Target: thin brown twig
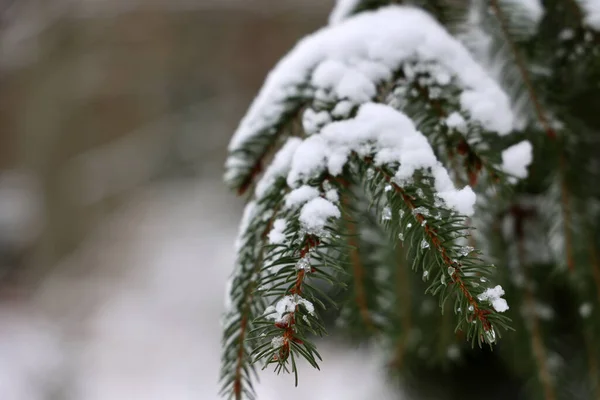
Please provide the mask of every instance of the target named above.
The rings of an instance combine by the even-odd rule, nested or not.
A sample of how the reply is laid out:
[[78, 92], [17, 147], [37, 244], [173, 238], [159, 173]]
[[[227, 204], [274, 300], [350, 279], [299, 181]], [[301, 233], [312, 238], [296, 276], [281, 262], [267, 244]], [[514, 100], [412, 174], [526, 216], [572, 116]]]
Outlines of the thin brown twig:
[[[351, 247], [350, 252], [350, 260], [352, 265], [352, 269], [354, 277], [354, 285], [355, 300], [362, 320], [369, 331], [373, 332], [377, 331], [370, 314], [368, 307], [364, 282], [365, 275], [364, 266], [360, 258], [358, 250], [357, 231], [355, 223], [349, 221], [347, 222], [348, 230], [348, 243]], [[343, 202], [347, 202], [346, 198]]]

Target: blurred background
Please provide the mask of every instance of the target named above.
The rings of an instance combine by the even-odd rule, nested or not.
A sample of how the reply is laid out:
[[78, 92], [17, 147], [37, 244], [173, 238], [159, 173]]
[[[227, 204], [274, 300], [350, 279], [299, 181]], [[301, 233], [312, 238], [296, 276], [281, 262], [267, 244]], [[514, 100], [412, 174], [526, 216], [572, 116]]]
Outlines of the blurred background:
[[[334, 0], [0, 0], [0, 400], [26, 400], [217, 399], [224, 284], [233, 264], [233, 243], [243, 203], [220, 183], [227, 142], [270, 68], [299, 38], [325, 24]], [[348, 349], [330, 339], [325, 341], [323, 372], [317, 373], [305, 368], [299, 389], [293, 389], [293, 377], [262, 376], [258, 399], [277, 399], [284, 389], [288, 398], [336, 399], [403, 398], [399, 390], [387, 385], [376, 354], [366, 348]]]

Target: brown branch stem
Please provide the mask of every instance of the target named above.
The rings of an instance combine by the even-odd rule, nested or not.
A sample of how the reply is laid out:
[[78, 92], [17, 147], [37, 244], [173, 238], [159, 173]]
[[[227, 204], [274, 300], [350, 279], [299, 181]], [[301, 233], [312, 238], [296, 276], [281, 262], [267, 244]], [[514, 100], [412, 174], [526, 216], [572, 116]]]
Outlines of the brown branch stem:
[[[351, 221], [347, 221], [348, 237], [348, 243], [351, 247], [350, 252], [350, 260], [354, 277], [354, 298], [362, 320], [369, 331], [374, 332], [377, 330], [376, 329], [369, 312], [364, 281], [365, 273], [364, 266], [359, 256], [356, 224]], [[348, 201], [348, 200], [345, 196], [342, 201], [346, 206]]]

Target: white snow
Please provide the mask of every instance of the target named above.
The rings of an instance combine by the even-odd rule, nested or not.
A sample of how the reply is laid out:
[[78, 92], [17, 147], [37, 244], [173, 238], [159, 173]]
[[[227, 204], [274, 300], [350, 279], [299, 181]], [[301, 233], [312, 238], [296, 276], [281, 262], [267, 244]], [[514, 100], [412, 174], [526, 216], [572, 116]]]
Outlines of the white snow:
[[270, 306], [265, 309], [264, 314], [267, 318], [272, 319], [276, 322], [283, 322], [288, 320], [289, 314], [294, 312], [296, 307], [299, 303], [295, 298], [295, 296], [290, 295], [286, 295], [277, 302], [274, 306]]
[[325, 194], [325, 198], [330, 201], [330, 202], [335, 203], [339, 202], [339, 195], [338, 191], [334, 189], [329, 189]]
[[343, 75], [335, 88], [332, 88], [339, 98], [344, 99], [348, 99], [353, 102], [358, 104], [366, 102], [372, 99], [376, 94], [376, 88], [375, 83], [362, 73], [352, 69], [348, 69]]
[[290, 313], [294, 313], [297, 305], [303, 305], [309, 314], [314, 314], [314, 305], [308, 300], [296, 295], [286, 295], [273, 305], [267, 307], [264, 312], [265, 317], [273, 320], [276, 322], [288, 322]]
[[414, 126], [411, 120], [402, 113], [386, 105], [371, 103], [366, 103], [360, 107], [355, 118], [331, 123], [323, 128], [320, 135], [309, 137], [296, 149], [288, 177], [288, 185], [294, 187], [327, 170], [333, 176], [340, 175], [352, 151], [362, 157], [373, 155], [375, 165], [381, 165], [398, 161], [400, 166], [394, 178], [399, 185], [410, 181], [415, 171], [421, 169], [430, 169], [435, 181], [435, 188], [439, 197], [445, 201], [446, 205], [465, 215], [472, 215], [476, 195], [469, 186], [459, 190], [455, 188], [446, 170], [437, 160], [432, 149], [427, 140]]
[[293, 137], [288, 139], [287, 141], [277, 153], [262, 177], [257, 183], [255, 192], [258, 199], [259, 198], [263, 197], [267, 191], [275, 182], [278, 178], [285, 177], [288, 173], [291, 165], [292, 156], [301, 142], [301, 139]]
[[535, 24], [536, 28], [543, 16], [545, 11], [543, 6], [541, 0], [504, 0], [501, 2], [507, 4], [505, 5], [519, 6], [520, 10], [524, 11], [526, 16]]
[[584, 11], [585, 15], [584, 21], [589, 27], [595, 30], [600, 31], [600, 0], [577, 0], [580, 4]]
[[301, 206], [307, 202], [319, 196], [320, 194], [319, 190], [313, 187], [307, 185], [303, 185], [287, 194], [285, 200], [285, 208], [293, 208]]
[[465, 132], [467, 125], [465, 120], [460, 113], [456, 112], [452, 112], [446, 119], [446, 124], [449, 128], [453, 128], [459, 131], [460, 132]]
[[338, 102], [334, 108], [331, 113], [334, 117], [343, 118], [348, 117], [353, 107], [354, 106], [352, 102], [345, 100]]
[[272, 348], [280, 348], [284, 343], [284, 338], [281, 336], [277, 336], [272, 339], [271, 344]]
[[335, 5], [329, 16], [329, 24], [332, 25], [339, 23], [350, 16], [350, 15], [358, 5], [360, 2], [360, 0], [337, 0]]
[[[407, 62], [435, 65], [437, 80], [448, 81], [450, 77], [462, 89], [461, 106], [463, 111], [487, 130], [503, 135], [509, 133], [513, 125], [513, 117], [508, 98], [493, 79], [474, 61], [469, 52], [429, 15], [423, 11], [408, 6], [389, 6], [370, 12], [363, 12], [339, 23], [322, 29], [304, 38], [277, 65], [269, 74], [264, 85], [237, 129], [229, 145], [230, 152], [235, 152], [243, 148], [258, 135], [271, 130], [289, 108], [289, 97], [303, 94], [309, 96], [314, 95], [325, 100], [348, 100], [354, 103], [369, 102], [375, 95], [377, 82], [388, 79], [392, 71], [397, 70]], [[233, 153], [226, 162], [230, 174], [234, 174], [231, 169], [250, 164], [254, 161]], [[301, 89], [311, 83], [312, 89]]]
[[497, 312], [503, 312], [508, 311], [509, 307], [505, 299], [500, 298], [505, 294], [503, 288], [499, 285], [493, 288], [489, 288], [478, 296], [479, 301], [488, 301], [493, 307]]
[[269, 233], [268, 237], [270, 244], [282, 244], [285, 240], [286, 237], [284, 233], [287, 225], [285, 219], [276, 219], [273, 223], [273, 227]]
[[313, 303], [306, 299], [302, 298], [301, 298], [299, 299], [298, 300], [298, 304], [300, 304], [304, 306], [306, 310], [309, 314], [314, 315], [315, 308], [314, 307]]
[[323, 129], [320, 135], [312, 136], [304, 140], [296, 149], [291, 160], [291, 167], [287, 179], [288, 186], [292, 187], [296, 187], [298, 181], [302, 180], [307, 181], [315, 175], [323, 171], [326, 167], [327, 153], [328, 149], [325, 141], [323, 137]]
[[250, 201], [245, 207], [240, 224], [238, 234], [235, 243], [235, 250], [237, 255], [242, 248], [244, 244], [244, 237], [246, 234], [249, 226], [256, 213], [256, 201]]
[[312, 109], [308, 107], [303, 114], [302, 122], [305, 132], [309, 135], [317, 133], [320, 128], [327, 123], [331, 121], [331, 117], [327, 111], [316, 112]]
[[502, 153], [502, 170], [515, 177], [522, 179], [528, 176], [527, 167], [531, 164], [533, 155], [532, 154], [532, 146], [529, 141], [525, 140], [507, 148]]
[[322, 235], [325, 226], [329, 218], [338, 218], [341, 216], [340, 209], [331, 202], [321, 197], [317, 197], [308, 202], [302, 207], [299, 218], [301, 225], [309, 234]]

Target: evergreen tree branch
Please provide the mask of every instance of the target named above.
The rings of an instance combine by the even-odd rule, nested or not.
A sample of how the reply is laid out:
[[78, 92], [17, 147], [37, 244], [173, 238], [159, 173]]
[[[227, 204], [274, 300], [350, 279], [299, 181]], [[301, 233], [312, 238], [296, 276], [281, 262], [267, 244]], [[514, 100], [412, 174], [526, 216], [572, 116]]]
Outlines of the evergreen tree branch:
[[[223, 341], [224, 343], [221, 372], [222, 394], [228, 393], [236, 400], [241, 400], [244, 394], [250, 399], [254, 398], [252, 387], [246, 387], [245, 382], [250, 382], [250, 371], [254, 372], [250, 359], [248, 349], [248, 334], [254, 327], [254, 319], [264, 306], [263, 299], [254, 295], [258, 285], [258, 275], [261, 269], [264, 256], [264, 246], [266, 235], [271, 228], [275, 214], [269, 218], [256, 218], [250, 221], [247, 227], [241, 230], [237, 264], [230, 294], [233, 309], [227, 310]], [[285, 181], [279, 180], [263, 197], [250, 202], [246, 209], [251, 215], [254, 211], [261, 216], [277, 207], [283, 196], [282, 192], [285, 188]]]
[[[498, 20], [505, 39], [511, 50], [515, 63], [520, 74], [534, 108], [537, 119], [546, 133], [548, 138], [553, 139], [557, 138], [556, 132], [549, 122], [547, 115], [537, 95], [526, 65], [516, 44], [512, 39], [509, 31], [507, 19], [502, 10], [499, 4], [499, 0], [490, 0], [491, 7]], [[570, 195], [566, 180], [566, 157], [564, 151], [564, 146], [561, 146], [559, 157], [559, 171], [561, 203], [561, 212], [563, 215], [563, 229], [565, 240], [565, 247], [566, 263], [570, 271], [574, 270], [575, 266], [573, 254], [573, 248], [571, 230], [571, 226]]]
[[[431, 79], [430, 74], [416, 74], [414, 78], [409, 80], [404, 90], [408, 92], [416, 90], [417, 97], [407, 96], [407, 105], [399, 108], [416, 121], [420, 121], [417, 128], [425, 133], [433, 145], [441, 144], [443, 154], [439, 155], [451, 166], [450, 170], [456, 173], [456, 178], [460, 184], [463, 180], [460, 173], [461, 169], [456, 165], [458, 156], [464, 157], [464, 172], [471, 186], [475, 186], [482, 171], [486, 172], [493, 181], [506, 180], [506, 174], [498, 168], [497, 154], [492, 154], [477, 147], [478, 144], [488, 144], [490, 138], [482, 138], [480, 126], [472, 121], [468, 115], [464, 115], [456, 104], [451, 104], [450, 99], [454, 99], [460, 90], [453, 85], [431, 88], [419, 82]], [[452, 126], [448, 119], [451, 114], [458, 120], [457, 126]], [[429, 115], [428, 110], [433, 111], [433, 115]], [[436, 90], [436, 95], [431, 94]]]
[[227, 179], [232, 188], [237, 189], [238, 195], [243, 195], [263, 171], [263, 165], [268, 158], [277, 150], [277, 145], [281, 139], [294, 133], [294, 126], [297, 125], [299, 117], [304, 107], [303, 98], [290, 98], [286, 104], [289, 109], [281, 115], [280, 119], [271, 126], [265, 128], [253, 138], [245, 143], [243, 148], [230, 154], [233, 156], [238, 156], [245, 161], [241, 163], [234, 163], [227, 167], [226, 176], [231, 176]]
[[[411, 215], [416, 222], [416, 227], [411, 233], [416, 244], [411, 243], [412, 251], [417, 247], [421, 247], [421, 257], [415, 257], [415, 263], [423, 257], [422, 249], [432, 248], [437, 253], [433, 263], [441, 267], [437, 277], [440, 281], [434, 281], [428, 290], [432, 293], [440, 295], [440, 308], [452, 292], [457, 293], [455, 312], [461, 315], [457, 329], [466, 327], [467, 339], [477, 340], [480, 346], [483, 342], [492, 344], [496, 339], [496, 332], [494, 328], [494, 323], [506, 327], [507, 318], [499, 314], [479, 301], [472, 290], [480, 285], [474, 281], [477, 274], [484, 276], [489, 275], [489, 267], [484, 267], [477, 258], [473, 257], [474, 249], [464, 247], [460, 249], [455, 248], [455, 242], [450, 237], [447, 229], [451, 232], [461, 232], [456, 235], [467, 237], [466, 228], [463, 223], [464, 219], [460, 218], [453, 221], [451, 217], [446, 217], [446, 224], [452, 224], [452, 228], [436, 226], [435, 217], [427, 221], [425, 215], [431, 215], [426, 203], [416, 204], [417, 196], [410, 195], [391, 178], [394, 176], [381, 167], [371, 165], [371, 160], [364, 160], [364, 169], [372, 168], [377, 176], [396, 193], [403, 206], [397, 205], [395, 209], [406, 209], [401, 213], [406, 215], [409, 220]], [[398, 237], [397, 229], [389, 226], [392, 237]], [[379, 192], [375, 186], [370, 189], [376, 197]], [[410, 230], [413, 224], [409, 222], [407, 226]], [[419, 264], [428, 265], [424, 259]], [[446, 285], [447, 273], [450, 281]], [[457, 290], [447, 290], [448, 286]], [[473, 324], [477, 324], [477, 329], [473, 329]], [[427, 269], [426, 277], [431, 272]]]
[[507, 19], [503, 12], [498, 0], [490, 0], [491, 8], [498, 20], [505, 39], [511, 49], [514, 60], [518, 70], [520, 73], [530, 99], [534, 106], [536, 116], [549, 138], [553, 139], [557, 136], [555, 131], [552, 127], [537, 95], [526, 65], [517, 46], [511, 38], [508, 27]]

